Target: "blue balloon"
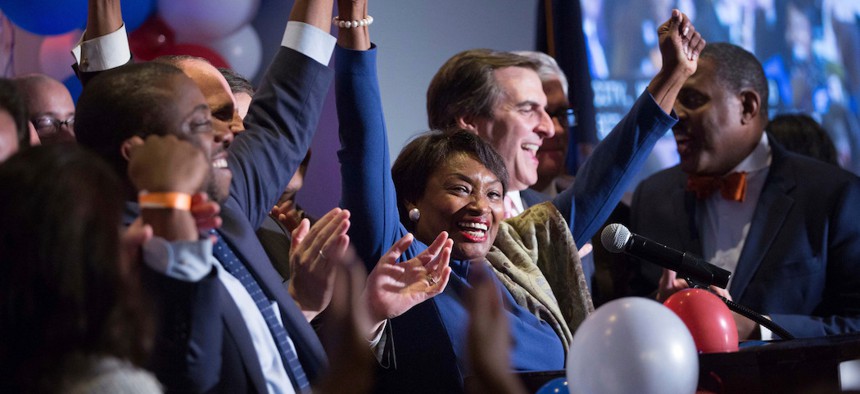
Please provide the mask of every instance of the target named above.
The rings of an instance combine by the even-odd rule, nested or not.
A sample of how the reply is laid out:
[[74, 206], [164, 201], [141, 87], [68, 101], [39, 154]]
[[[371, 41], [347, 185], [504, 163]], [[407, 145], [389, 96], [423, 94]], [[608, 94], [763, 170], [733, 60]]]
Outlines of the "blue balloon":
[[536, 394], [567, 394], [570, 392], [568, 387], [568, 383], [566, 378], [559, 377], [551, 380], [539, 388]]
[[130, 1], [126, 0], [121, 3], [121, 8], [123, 17], [123, 21], [125, 24], [127, 34], [136, 29], [154, 13], [156, 7], [155, 0], [136, 0]]
[[0, 0], [0, 9], [11, 22], [25, 30], [40, 35], [56, 35], [66, 33], [84, 25], [87, 17], [87, 0]]
[[83, 88], [81, 83], [77, 76], [73, 75], [64, 80], [63, 83], [69, 91], [70, 94], [74, 102], [76, 103], [78, 99], [81, 94]]

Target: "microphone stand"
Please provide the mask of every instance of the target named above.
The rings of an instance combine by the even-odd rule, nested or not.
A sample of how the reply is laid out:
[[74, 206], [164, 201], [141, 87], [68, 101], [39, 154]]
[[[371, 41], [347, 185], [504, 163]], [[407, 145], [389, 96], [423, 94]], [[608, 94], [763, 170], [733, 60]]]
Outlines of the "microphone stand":
[[685, 280], [691, 288], [697, 288], [706, 290], [717, 296], [719, 298], [727, 305], [729, 309], [741, 315], [750, 319], [773, 332], [783, 339], [794, 339], [796, 338], [785, 329], [766, 317], [740, 304], [734, 302], [712, 291], [706, 286], [696, 282], [689, 278], [684, 278]]

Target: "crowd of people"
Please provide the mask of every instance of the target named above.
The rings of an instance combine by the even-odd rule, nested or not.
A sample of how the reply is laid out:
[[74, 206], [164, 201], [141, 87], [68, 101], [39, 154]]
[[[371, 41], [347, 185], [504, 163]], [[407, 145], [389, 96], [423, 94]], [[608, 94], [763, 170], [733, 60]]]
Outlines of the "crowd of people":
[[[633, 231], [701, 256], [734, 274], [728, 288], [712, 290], [761, 312], [799, 338], [832, 335], [860, 330], [860, 246], [860, 223], [850, 213], [860, 205], [860, 179], [835, 165], [833, 145], [808, 117], [768, 122], [768, 85], [758, 59], [732, 44], [707, 44], [686, 15], [675, 9], [655, 31], [662, 64], [625, 118], [598, 144], [581, 152], [590, 156], [574, 175], [564, 173], [569, 113], [567, 79], [549, 55], [475, 49], [459, 53], [443, 64], [427, 89], [429, 130], [410, 141], [391, 164], [376, 67], [377, 46], [369, 39], [372, 21], [366, 0], [295, 0], [279, 50], [256, 88], [235, 72], [191, 56], [170, 56], [136, 64], [130, 56], [118, 0], [89, 0], [90, 17], [73, 61], [85, 89], [75, 105], [59, 83], [38, 74], [0, 82], [0, 388], [4, 392], [226, 392], [524, 392], [510, 371], [563, 370], [576, 328], [606, 299], [636, 295], [661, 300], [689, 285], [673, 272], [637, 261], [621, 274], [592, 249], [591, 239], [619, 209], [622, 197], [658, 139], [672, 129], [682, 162], [639, 184], [628, 212]], [[309, 149], [331, 81], [335, 84], [341, 146], [342, 204], [319, 218], [310, 218], [294, 202], [310, 158]], [[742, 316], [734, 316], [741, 339], [773, 339], [775, 334]], [[824, 156], [817, 160], [789, 152], [791, 140], [810, 151]], [[720, 188], [730, 183], [743, 187], [731, 195]]]

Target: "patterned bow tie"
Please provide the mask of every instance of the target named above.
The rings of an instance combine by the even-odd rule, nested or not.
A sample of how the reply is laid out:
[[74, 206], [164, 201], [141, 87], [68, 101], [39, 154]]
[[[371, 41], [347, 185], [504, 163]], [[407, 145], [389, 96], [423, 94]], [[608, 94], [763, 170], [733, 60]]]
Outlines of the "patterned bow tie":
[[747, 172], [734, 172], [727, 175], [719, 177], [711, 176], [702, 176], [690, 175], [687, 181], [686, 190], [694, 192], [698, 199], [706, 199], [719, 189], [722, 197], [728, 200], [740, 202], [744, 201], [747, 183], [746, 178]]

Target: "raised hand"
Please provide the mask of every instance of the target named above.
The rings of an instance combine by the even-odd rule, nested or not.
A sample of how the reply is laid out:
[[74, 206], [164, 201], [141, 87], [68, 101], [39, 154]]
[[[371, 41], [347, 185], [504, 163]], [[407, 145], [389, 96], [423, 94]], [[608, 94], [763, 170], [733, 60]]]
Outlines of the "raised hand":
[[408, 234], [396, 242], [381, 258], [369, 275], [364, 293], [368, 304], [370, 317], [375, 329], [386, 319], [396, 317], [407, 311], [414, 306], [442, 292], [448, 283], [451, 270], [449, 263], [453, 240], [449, 240], [447, 232], [442, 232], [426, 250], [406, 262], [396, 263], [398, 259], [414, 240], [413, 234]]
[[288, 290], [308, 321], [312, 319], [328, 306], [331, 299], [335, 274], [335, 265], [343, 263], [349, 241], [349, 237], [346, 233], [349, 227], [349, 211], [336, 208], [330, 211], [311, 227], [308, 219], [303, 219], [298, 227], [292, 233], [292, 241], [289, 259], [290, 263], [291, 277]]
[[659, 45], [662, 57], [663, 69], [671, 72], [677, 70], [688, 76], [693, 74], [696, 70], [698, 57], [706, 43], [686, 15], [675, 9], [670, 18], [658, 28]]
[[204, 152], [187, 141], [183, 141], [172, 135], [161, 136], [155, 135], [150, 135], [144, 140], [134, 136], [128, 147], [128, 176], [138, 191], [159, 192], [178, 192], [192, 195], [202, 190], [204, 183], [211, 174], [211, 165], [205, 156]]
[[705, 41], [693, 26], [688, 17], [676, 9], [672, 13], [672, 17], [658, 28], [659, 44], [662, 60], [662, 65], [661, 69], [648, 86], [648, 91], [664, 112], [670, 113], [679, 92], [686, 79], [696, 72], [698, 56], [705, 47]]

